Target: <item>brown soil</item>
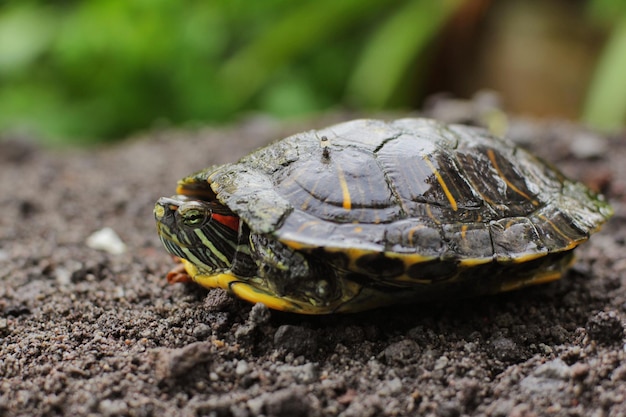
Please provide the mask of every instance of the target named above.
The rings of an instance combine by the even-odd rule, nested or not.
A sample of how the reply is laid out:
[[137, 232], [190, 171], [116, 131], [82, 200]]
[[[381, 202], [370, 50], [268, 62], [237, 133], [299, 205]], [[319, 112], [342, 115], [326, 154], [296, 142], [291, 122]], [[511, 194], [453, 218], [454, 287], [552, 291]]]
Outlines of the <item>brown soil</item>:
[[[617, 213], [606, 228], [577, 250], [578, 261], [564, 279], [547, 285], [489, 297], [383, 309], [352, 315], [309, 317], [271, 311], [231, 298], [220, 290], [206, 291], [194, 285], [168, 285], [164, 277], [174, 263], [162, 248], [155, 231], [152, 209], [156, 198], [172, 194], [176, 180], [207, 165], [234, 160], [258, 146], [297, 131], [326, 124], [328, 120], [285, 126], [261, 118], [226, 129], [154, 133], [107, 148], [61, 152], [45, 150], [21, 141], [0, 141], [0, 415], [5, 416], [336, 416], [626, 416], [626, 358], [624, 328], [626, 317], [626, 138], [606, 138], [567, 123], [511, 120], [511, 136], [569, 174], [607, 193]], [[127, 245], [126, 253], [115, 255], [87, 247], [86, 238], [101, 228], [112, 227]]]

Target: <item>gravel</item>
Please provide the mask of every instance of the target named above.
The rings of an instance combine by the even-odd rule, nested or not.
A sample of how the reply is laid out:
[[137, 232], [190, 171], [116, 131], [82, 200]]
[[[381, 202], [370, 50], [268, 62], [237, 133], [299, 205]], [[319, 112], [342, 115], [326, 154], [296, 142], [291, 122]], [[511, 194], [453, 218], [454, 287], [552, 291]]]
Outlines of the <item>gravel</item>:
[[[157, 197], [171, 195], [178, 179], [205, 166], [234, 160], [270, 140], [340, 120], [341, 115], [305, 123], [280, 125], [267, 119], [249, 120], [231, 128], [151, 132], [115, 145], [81, 150], [44, 150], [29, 142], [0, 141], [0, 414], [4, 416], [321, 416], [626, 416], [626, 357], [624, 327], [626, 319], [626, 138], [599, 137], [573, 124], [510, 119], [513, 132], [533, 132], [521, 141], [544, 158], [556, 163], [565, 173], [607, 193], [617, 213], [603, 231], [577, 250], [577, 262], [562, 281], [495, 296], [428, 304], [401, 306], [350, 315], [311, 317], [286, 314], [231, 298], [220, 290], [207, 291], [192, 284], [167, 284], [164, 276], [174, 264], [162, 248], [155, 231], [152, 209]], [[118, 251], [85, 244], [94, 232], [111, 229]]]

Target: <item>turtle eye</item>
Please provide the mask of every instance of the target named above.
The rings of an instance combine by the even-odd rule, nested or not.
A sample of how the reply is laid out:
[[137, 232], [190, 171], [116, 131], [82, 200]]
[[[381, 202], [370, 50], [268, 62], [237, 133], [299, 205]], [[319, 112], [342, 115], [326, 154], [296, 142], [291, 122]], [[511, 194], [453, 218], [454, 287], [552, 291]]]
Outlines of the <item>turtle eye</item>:
[[211, 210], [204, 204], [197, 201], [191, 201], [183, 204], [178, 208], [178, 213], [183, 224], [188, 227], [193, 228], [201, 228], [211, 217]]

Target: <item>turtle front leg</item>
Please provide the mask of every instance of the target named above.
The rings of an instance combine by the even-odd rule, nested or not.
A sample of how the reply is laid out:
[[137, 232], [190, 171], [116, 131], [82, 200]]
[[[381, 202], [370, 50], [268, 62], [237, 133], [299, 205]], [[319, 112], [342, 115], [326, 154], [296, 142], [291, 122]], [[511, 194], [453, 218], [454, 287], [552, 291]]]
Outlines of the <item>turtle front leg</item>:
[[178, 263], [167, 273], [166, 278], [169, 284], [180, 283], [184, 283], [193, 282], [193, 280], [185, 268], [185, 266], [182, 261], [179, 257], [173, 257], [175, 262]]
[[316, 306], [328, 305], [336, 301], [341, 295], [341, 291], [338, 287], [336, 271], [324, 264], [317, 261], [309, 255], [295, 250], [272, 238], [262, 235], [250, 235], [252, 252], [256, 258], [255, 261], [258, 266], [258, 276], [262, 279], [269, 290], [279, 296], [283, 296]]

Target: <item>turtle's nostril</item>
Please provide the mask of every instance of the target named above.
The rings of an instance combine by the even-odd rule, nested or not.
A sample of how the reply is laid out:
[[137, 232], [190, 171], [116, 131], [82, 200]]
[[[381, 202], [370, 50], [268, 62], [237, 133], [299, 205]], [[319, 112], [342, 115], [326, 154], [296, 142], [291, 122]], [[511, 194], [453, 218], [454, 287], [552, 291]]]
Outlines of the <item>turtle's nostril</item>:
[[165, 209], [162, 205], [157, 203], [154, 208], [153, 212], [156, 219], [158, 220], [162, 220], [165, 214]]

